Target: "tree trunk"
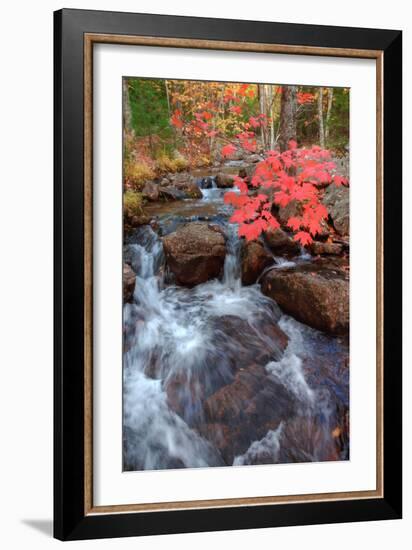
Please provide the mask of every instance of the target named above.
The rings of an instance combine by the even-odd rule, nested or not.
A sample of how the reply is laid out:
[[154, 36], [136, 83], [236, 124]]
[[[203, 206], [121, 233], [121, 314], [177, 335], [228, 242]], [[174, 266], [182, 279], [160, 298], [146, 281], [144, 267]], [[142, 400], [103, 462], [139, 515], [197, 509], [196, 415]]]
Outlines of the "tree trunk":
[[129, 133], [133, 131], [132, 126], [132, 114], [131, 110], [129, 93], [128, 84], [128, 80], [124, 77], [122, 82], [123, 100], [123, 126], [125, 133]]
[[330, 119], [333, 102], [333, 88], [328, 88], [328, 100], [326, 117], [325, 132], [325, 141], [328, 146], [329, 137], [330, 133]]
[[168, 86], [168, 82], [169, 81], [165, 80], [165, 88], [167, 103], [168, 110], [168, 114], [169, 118], [171, 117], [171, 113], [170, 96]]
[[[259, 95], [259, 99], [260, 113], [262, 114], [266, 114], [265, 88], [265, 84], [259, 84], [258, 87]], [[265, 130], [264, 126], [261, 126], [261, 138], [262, 146], [263, 150], [266, 150], [266, 139]]]
[[296, 100], [297, 88], [296, 86], [283, 86], [282, 92], [280, 118], [279, 141], [280, 150], [284, 151], [288, 149], [289, 140], [296, 140], [296, 114], [297, 104]]
[[273, 114], [274, 108], [273, 104], [274, 102], [273, 85], [268, 85], [268, 107], [266, 115], [269, 128], [268, 129], [268, 143], [272, 151], [274, 148], [274, 119]]
[[319, 130], [319, 143], [321, 148], [324, 149], [325, 147], [325, 134], [324, 130], [323, 111], [323, 88], [321, 87], [319, 88], [318, 99], [318, 108]]

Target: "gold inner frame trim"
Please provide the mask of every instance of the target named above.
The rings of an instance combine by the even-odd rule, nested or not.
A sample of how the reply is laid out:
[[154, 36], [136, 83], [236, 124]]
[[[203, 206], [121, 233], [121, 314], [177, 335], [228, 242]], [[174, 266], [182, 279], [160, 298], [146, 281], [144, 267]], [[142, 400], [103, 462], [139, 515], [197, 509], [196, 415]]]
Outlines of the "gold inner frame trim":
[[[84, 38], [84, 267], [84, 419], [84, 511], [86, 515], [177, 510], [310, 502], [383, 498], [384, 493], [383, 480], [383, 322], [383, 261], [384, 257], [383, 242], [383, 52], [379, 50], [368, 50], [238, 42], [126, 35], [85, 33]], [[377, 319], [376, 350], [377, 354], [376, 369], [376, 490], [276, 496], [166, 502], [157, 502], [136, 504], [94, 506], [93, 501], [93, 47], [94, 43], [100, 43], [165, 47], [304, 55], [363, 58], [376, 60], [376, 270], [376, 301]]]

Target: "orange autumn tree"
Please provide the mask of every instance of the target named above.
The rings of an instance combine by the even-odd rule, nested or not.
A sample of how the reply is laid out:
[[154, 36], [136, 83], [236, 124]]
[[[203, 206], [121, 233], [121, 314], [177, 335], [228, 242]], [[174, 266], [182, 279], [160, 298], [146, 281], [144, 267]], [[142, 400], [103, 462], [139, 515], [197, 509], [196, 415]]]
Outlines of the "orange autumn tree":
[[186, 145], [185, 150], [185, 155], [193, 161], [197, 158], [210, 159], [223, 143], [230, 144], [233, 139], [246, 130], [249, 117], [257, 112], [257, 86], [248, 84], [228, 84], [217, 82], [185, 81], [169, 81], [170, 106], [172, 110], [170, 122], [175, 128], [178, 135]]
[[[281, 228], [277, 213], [279, 207], [286, 208], [293, 200], [297, 205], [299, 214], [288, 218], [286, 225], [294, 234], [294, 239], [304, 246], [310, 245], [314, 237], [322, 231], [322, 223], [328, 218], [328, 210], [321, 201], [323, 186], [331, 184], [339, 186], [348, 184], [347, 179], [336, 173], [336, 166], [331, 157], [331, 152], [316, 145], [309, 148], [298, 148], [296, 141], [290, 140], [287, 151], [269, 150], [264, 153], [264, 158], [257, 165], [252, 179], [235, 176], [234, 185], [237, 191], [228, 191], [223, 200], [235, 208], [229, 222], [238, 223], [238, 234], [248, 240], [254, 240], [267, 230]], [[221, 131], [215, 119], [223, 111], [212, 104], [208, 104], [208, 109], [196, 112], [188, 119], [184, 119], [180, 110], [174, 110], [171, 123], [188, 135], [194, 133], [199, 137], [219, 137], [222, 143], [221, 153], [223, 157], [230, 157], [239, 148], [251, 153], [257, 152], [259, 146], [258, 131], [269, 123], [267, 116], [261, 113], [253, 116], [247, 111], [248, 101], [255, 92], [251, 85], [244, 84], [230, 87], [223, 92], [223, 104], [230, 104], [227, 110], [238, 118], [237, 126], [240, 130], [231, 140]], [[313, 94], [299, 92], [297, 100], [299, 105], [312, 102], [314, 98]]]

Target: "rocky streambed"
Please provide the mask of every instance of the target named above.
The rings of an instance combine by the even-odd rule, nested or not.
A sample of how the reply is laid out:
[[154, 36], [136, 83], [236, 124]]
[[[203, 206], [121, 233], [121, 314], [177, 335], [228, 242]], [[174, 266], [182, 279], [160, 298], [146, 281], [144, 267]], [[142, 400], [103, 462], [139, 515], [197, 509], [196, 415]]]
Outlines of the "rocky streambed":
[[230, 208], [223, 203], [223, 194], [231, 182], [227, 166], [223, 176], [196, 174], [191, 180], [201, 195], [164, 201], [154, 200], [145, 208], [150, 224], [138, 226], [126, 235], [124, 250], [124, 405], [123, 462], [125, 470], [133, 470], [341, 460], [349, 459], [349, 354], [348, 350], [349, 304], [348, 248], [343, 207], [333, 203], [343, 235], [334, 230], [334, 239], [322, 237], [309, 252], [301, 250], [285, 230], [268, 233], [262, 241], [246, 243], [238, 238], [236, 225], [228, 223]]

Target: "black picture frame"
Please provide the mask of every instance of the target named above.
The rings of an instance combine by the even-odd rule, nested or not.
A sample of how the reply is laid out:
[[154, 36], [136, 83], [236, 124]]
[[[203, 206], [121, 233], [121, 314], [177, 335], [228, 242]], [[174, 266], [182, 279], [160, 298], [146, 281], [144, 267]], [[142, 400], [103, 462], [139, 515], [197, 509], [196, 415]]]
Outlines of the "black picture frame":
[[[64, 9], [54, 13], [54, 136], [55, 140], [54, 157], [54, 321], [54, 537], [64, 540], [258, 528], [267, 527], [391, 519], [402, 518], [402, 334], [401, 330], [402, 248], [402, 163], [402, 31], [170, 16]], [[86, 33], [146, 36], [289, 45], [294, 46], [380, 50], [383, 56], [383, 183], [384, 192], [383, 229], [384, 262], [383, 271], [384, 336], [383, 423], [383, 497], [322, 502], [307, 502], [183, 510], [95, 514], [85, 514], [84, 421], [84, 307], [84, 37]]]

